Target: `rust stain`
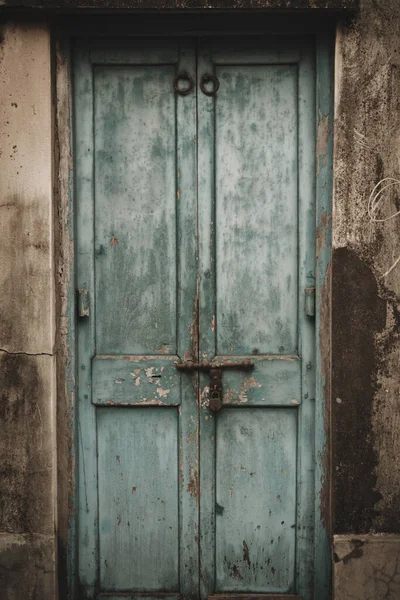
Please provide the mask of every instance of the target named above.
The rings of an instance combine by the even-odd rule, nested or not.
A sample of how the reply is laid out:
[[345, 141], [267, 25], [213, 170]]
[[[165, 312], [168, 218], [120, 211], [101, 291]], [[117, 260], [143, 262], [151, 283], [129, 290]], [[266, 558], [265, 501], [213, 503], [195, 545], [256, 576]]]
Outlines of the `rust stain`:
[[247, 563], [249, 568], [251, 568], [251, 562], [249, 556], [249, 549], [247, 544], [245, 540], [243, 540], [243, 561]]
[[117, 463], [120, 463], [120, 456], [118, 455], [117, 454], [116, 459]]
[[135, 493], [137, 488], [136, 487], [132, 487], [131, 493], [134, 494]]
[[211, 323], [211, 329], [213, 333], [215, 330], [215, 326], [216, 320], [215, 315], [213, 315]]
[[234, 579], [243, 580], [243, 576], [241, 575], [239, 570], [237, 566], [235, 565], [233, 565], [232, 570], [232, 574]]
[[197, 281], [196, 294], [194, 299], [193, 314], [193, 318], [192, 323], [190, 327], [191, 347], [192, 357], [197, 359], [199, 350], [198, 342], [199, 334], [199, 288], [200, 280], [198, 276]]
[[323, 399], [325, 414], [324, 422], [325, 436], [325, 446], [323, 454], [321, 458], [321, 466], [322, 472], [321, 479], [320, 502], [320, 517], [329, 536], [331, 533], [331, 487], [329, 475], [331, 471], [331, 458], [330, 454], [331, 438], [331, 346], [329, 333], [331, 325], [331, 264], [329, 264], [325, 275], [325, 279], [320, 291], [320, 329], [319, 333], [321, 360], [321, 376], [325, 384], [322, 389], [324, 398]]
[[317, 259], [321, 256], [323, 250], [328, 246], [327, 239], [327, 233], [329, 229], [331, 220], [331, 215], [327, 213], [323, 210], [321, 214], [320, 223], [317, 228], [316, 235], [316, 249]]
[[199, 485], [198, 472], [191, 468], [190, 473], [190, 478], [189, 482], [187, 486], [187, 490], [194, 499], [195, 497], [198, 503], [199, 495]]
[[115, 246], [119, 244], [118, 239], [114, 236], [112, 236], [110, 244], [112, 245], [110, 246]]

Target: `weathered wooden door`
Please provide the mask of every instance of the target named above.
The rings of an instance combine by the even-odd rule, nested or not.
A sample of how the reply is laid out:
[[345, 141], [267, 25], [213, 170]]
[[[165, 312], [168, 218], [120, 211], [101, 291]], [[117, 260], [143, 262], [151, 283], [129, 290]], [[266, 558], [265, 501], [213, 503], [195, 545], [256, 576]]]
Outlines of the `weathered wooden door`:
[[314, 487], [314, 330], [312, 296], [304, 291], [314, 286], [315, 81], [312, 43], [303, 38], [240, 38], [96, 40], [77, 44], [74, 62], [76, 211], [77, 215], [78, 358], [79, 504], [79, 598], [203, 598], [215, 595], [283, 594], [278, 597], [312, 599]]

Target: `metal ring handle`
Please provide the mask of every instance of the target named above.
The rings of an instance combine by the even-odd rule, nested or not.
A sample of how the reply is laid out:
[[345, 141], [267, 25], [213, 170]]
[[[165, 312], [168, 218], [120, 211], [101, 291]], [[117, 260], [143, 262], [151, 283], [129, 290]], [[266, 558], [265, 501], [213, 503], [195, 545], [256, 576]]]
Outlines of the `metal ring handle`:
[[[191, 76], [185, 71], [180, 73], [174, 78], [173, 85], [175, 91], [181, 95], [186, 95], [190, 93], [194, 86], [194, 82]], [[185, 88], [179, 88], [178, 85], [180, 81], [186, 81], [189, 85]]]
[[[218, 79], [215, 75], [211, 74], [204, 74], [201, 78], [200, 83], [200, 87], [203, 93], [208, 96], [212, 96], [215, 95], [219, 88], [220, 84]], [[207, 90], [205, 86], [205, 85], [210, 82], [214, 83], [213, 84], [213, 89], [211, 90]]]

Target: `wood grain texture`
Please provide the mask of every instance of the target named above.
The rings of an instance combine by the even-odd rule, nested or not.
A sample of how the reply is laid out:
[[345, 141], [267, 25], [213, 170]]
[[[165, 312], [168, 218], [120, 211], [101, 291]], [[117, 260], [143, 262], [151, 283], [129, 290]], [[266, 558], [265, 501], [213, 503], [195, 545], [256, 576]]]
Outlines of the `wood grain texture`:
[[255, 592], [279, 591], [284, 592], [292, 590], [294, 585], [294, 562], [296, 530], [296, 442], [297, 414], [293, 409], [240, 409], [221, 411], [217, 418], [216, 437], [216, 591], [233, 592], [246, 589]]
[[[77, 191], [78, 223], [78, 284], [88, 290], [90, 314], [79, 321], [79, 357], [81, 445], [80, 462], [80, 580], [87, 599], [99, 591], [105, 597], [160, 597], [167, 593], [203, 600], [215, 593], [249, 597], [312, 599], [314, 494], [315, 329], [313, 320], [305, 315], [304, 288], [313, 286], [315, 275], [315, 75], [313, 46], [306, 38], [242, 38], [238, 40], [200, 40], [198, 54], [193, 40], [144, 42], [117, 40], [80, 47], [76, 72], [76, 125], [79, 161]], [[253, 371], [229, 369], [223, 372], [223, 410], [214, 414], [209, 407], [209, 374], [177, 371], [175, 361], [254, 361]], [[172, 81], [182, 70], [193, 74], [216, 73], [221, 86], [214, 98], [196, 90], [186, 96], [174, 93]]]
[[[254, 360], [255, 368], [250, 372], [223, 371], [223, 410], [212, 416], [208, 409], [209, 379], [201, 374], [201, 509], [200, 528], [201, 594], [274, 592], [299, 593], [311, 599], [313, 547], [312, 531], [313, 505], [314, 325], [304, 311], [304, 287], [309, 287], [314, 277], [314, 136], [315, 112], [313, 96], [315, 89], [312, 46], [307, 40], [242, 38], [240, 44], [230, 40], [212, 40], [202, 43], [199, 50], [199, 72], [215, 73], [220, 79], [220, 87], [214, 98], [199, 94], [199, 212], [200, 244], [200, 352], [202, 359], [226, 360], [231, 356]], [[257, 512], [257, 502], [261, 497], [264, 510], [275, 489], [282, 485], [278, 461], [285, 462], [285, 452], [292, 470], [284, 492], [280, 496], [282, 519], [270, 523], [265, 515]], [[273, 448], [268, 448], [267, 433], [271, 423], [282, 436], [275, 466]], [[247, 472], [262, 471], [265, 467], [266, 489], [259, 489]], [[258, 439], [253, 447], [250, 434], [246, 445], [240, 427]], [[231, 464], [244, 466], [236, 479]], [[275, 527], [286, 527], [290, 520], [289, 530], [280, 534]], [[257, 525], [265, 530], [265, 535], [258, 537]], [[240, 447], [234, 461], [235, 445]], [[282, 546], [274, 544], [279, 536]]]
[[103, 408], [98, 411], [97, 423], [98, 433], [100, 572], [100, 585], [103, 590], [116, 590], [133, 589], [151, 591], [177, 591], [179, 587], [179, 530], [177, 497], [178, 489], [178, 415], [176, 409], [149, 408], [128, 409], [124, 408]]
[[[195, 96], [184, 98], [175, 94], [172, 83], [177, 72], [194, 69], [193, 42], [158, 41], [152, 43], [124, 45], [112, 42], [100, 50], [96, 44], [79, 44], [75, 56], [75, 125], [77, 150], [78, 286], [88, 288], [89, 316], [79, 319], [79, 351], [80, 485], [79, 554], [81, 594], [90, 599], [99, 591], [118, 594], [132, 589], [147, 594], [169, 591], [193, 597], [198, 585], [198, 511], [197, 376], [178, 374], [172, 363], [196, 352], [196, 331], [193, 313], [196, 305], [196, 275]], [[124, 470], [119, 470], [119, 461], [124, 455]]]

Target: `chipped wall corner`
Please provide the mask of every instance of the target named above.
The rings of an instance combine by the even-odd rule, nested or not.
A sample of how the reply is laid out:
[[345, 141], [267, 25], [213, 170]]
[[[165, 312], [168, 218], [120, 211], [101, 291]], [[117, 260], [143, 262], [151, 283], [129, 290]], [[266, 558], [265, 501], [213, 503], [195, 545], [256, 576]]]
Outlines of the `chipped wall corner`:
[[387, 534], [371, 534], [363, 536], [343, 535], [334, 536], [334, 600], [342, 600], [395, 599], [400, 597], [400, 536]]

